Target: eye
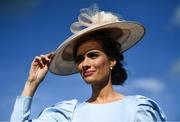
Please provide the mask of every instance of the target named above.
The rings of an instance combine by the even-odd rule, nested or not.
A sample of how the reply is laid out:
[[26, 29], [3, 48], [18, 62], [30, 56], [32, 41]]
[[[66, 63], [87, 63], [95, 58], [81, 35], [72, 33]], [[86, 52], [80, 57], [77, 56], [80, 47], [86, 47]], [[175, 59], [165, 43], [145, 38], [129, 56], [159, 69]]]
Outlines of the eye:
[[98, 56], [97, 52], [91, 52], [87, 54], [88, 57], [94, 59], [98, 57], [99, 55]]
[[78, 65], [80, 63], [84, 60], [84, 56], [82, 55], [80, 55], [76, 57], [75, 61]]

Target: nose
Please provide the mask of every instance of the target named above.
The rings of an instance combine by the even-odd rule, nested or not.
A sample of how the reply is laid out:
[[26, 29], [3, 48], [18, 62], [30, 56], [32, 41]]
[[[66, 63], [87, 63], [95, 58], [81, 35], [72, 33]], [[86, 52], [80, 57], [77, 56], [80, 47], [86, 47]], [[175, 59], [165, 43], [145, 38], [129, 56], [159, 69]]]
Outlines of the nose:
[[89, 61], [87, 57], [85, 57], [85, 58], [82, 62], [82, 68], [83, 70], [87, 70], [89, 67], [90, 69], [90, 65]]

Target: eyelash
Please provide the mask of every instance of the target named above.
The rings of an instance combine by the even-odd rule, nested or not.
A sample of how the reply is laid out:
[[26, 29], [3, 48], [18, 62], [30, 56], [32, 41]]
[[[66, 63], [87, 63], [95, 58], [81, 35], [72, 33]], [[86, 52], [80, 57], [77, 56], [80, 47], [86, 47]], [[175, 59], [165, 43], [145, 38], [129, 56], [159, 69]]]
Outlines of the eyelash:
[[94, 59], [94, 58], [98, 57], [98, 54], [94, 53], [91, 53], [87, 54], [87, 56]]
[[[80, 63], [84, 60], [85, 57], [82, 55], [78, 56], [77, 55], [75, 62], [79, 64]], [[94, 59], [98, 57], [98, 54], [94, 53], [95, 52], [91, 52], [87, 54], [87, 57]]]

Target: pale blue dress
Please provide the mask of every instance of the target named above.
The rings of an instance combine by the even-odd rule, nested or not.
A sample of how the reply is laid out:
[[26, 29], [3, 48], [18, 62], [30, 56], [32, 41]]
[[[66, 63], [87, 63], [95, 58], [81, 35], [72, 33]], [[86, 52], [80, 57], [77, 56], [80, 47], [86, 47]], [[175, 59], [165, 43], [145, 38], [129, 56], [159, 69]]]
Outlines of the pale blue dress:
[[84, 102], [80, 103], [75, 99], [67, 101], [63, 101], [54, 105], [43, 110], [39, 116], [35, 119], [29, 120], [30, 110], [32, 99], [31, 97], [18, 96], [16, 100], [16, 101], [13, 112], [11, 117], [11, 121], [26, 122], [45, 122], [43, 121], [50, 122], [147, 122], [152, 121], [150, 122], [159, 121], [166, 121], [165, 116], [163, 112], [157, 104], [152, 100], [144, 96], [138, 95], [134, 95], [136, 96], [127, 96], [121, 100], [118, 100], [110, 103], [100, 104], [95, 104]]

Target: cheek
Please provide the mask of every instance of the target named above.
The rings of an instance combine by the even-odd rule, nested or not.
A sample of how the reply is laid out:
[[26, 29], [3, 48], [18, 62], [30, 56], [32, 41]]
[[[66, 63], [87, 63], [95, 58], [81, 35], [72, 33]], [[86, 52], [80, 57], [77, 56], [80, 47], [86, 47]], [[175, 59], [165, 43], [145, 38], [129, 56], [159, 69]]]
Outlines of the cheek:
[[94, 61], [94, 67], [101, 72], [103, 72], [107, 71], [109, 65], [107, 59], [103, 58], [100, 58], [96, 61]]
[[82, 71], [82, 67], [81, 64], [77, 64], [77, 66], [76, 66], [79, 73], [83, 72]]

